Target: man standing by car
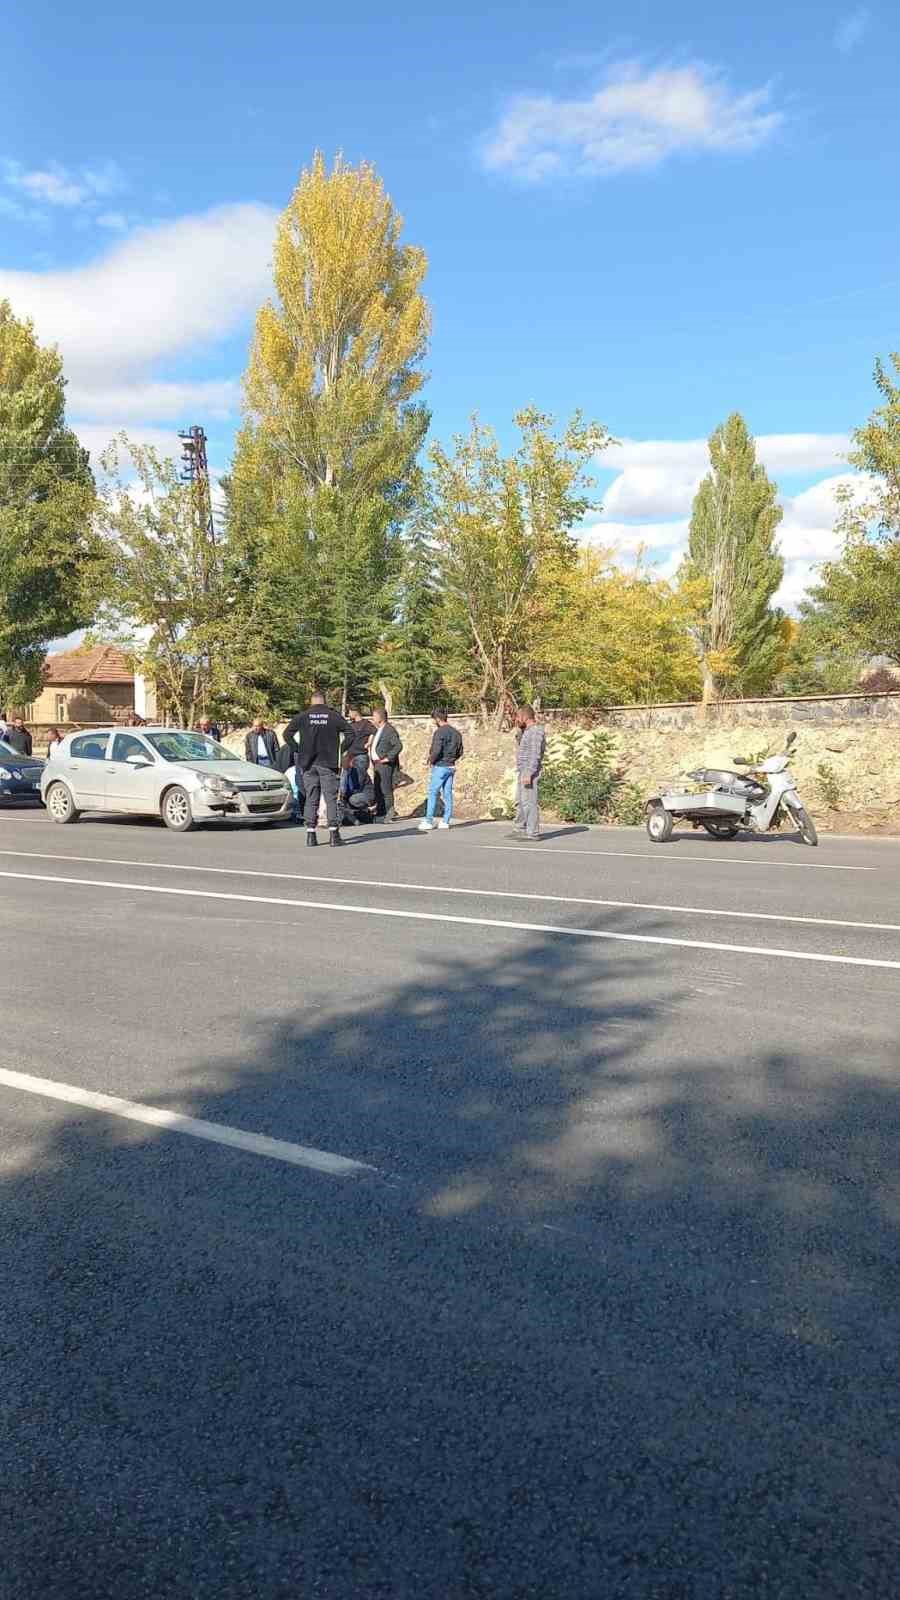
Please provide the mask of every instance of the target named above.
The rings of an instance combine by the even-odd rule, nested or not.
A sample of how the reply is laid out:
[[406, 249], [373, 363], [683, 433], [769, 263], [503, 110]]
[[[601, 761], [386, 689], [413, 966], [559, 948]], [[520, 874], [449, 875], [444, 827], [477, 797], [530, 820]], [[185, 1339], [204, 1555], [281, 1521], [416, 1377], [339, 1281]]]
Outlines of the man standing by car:
[[251, 763], [276, 769], [279, 746], [279, 742], [274, 730], [267, 727], [265, 720], [257, 716], [245, 739], [245, 759]]
[[5, 742], [13, 750], [21, 756], [31, 756], [33, 748], [32, 736], [25, 726], [23, 719], [19, 717], [15, 717], [11, 728], [9, 728], [5, 736]]
[[305, 793], [305, 818], [308, 846], [316, 846], [318, 842], [316, 829], [320, 800], [324, 795], [331, 846], [343, 845], [340, 834], [337, 806], [341, 763], [340, 746], [341, 735], [350, 732], [353, 725], [334, 709], [326, 705], [324, 695], [318, 691], [312, 695], [309, 708], [290, 721], [284, 731], [284, 741], [294, 747]]
[[544, 728], [537, 723], [533, 707], [526, 704], [517, 711], [516, 720], [519, 737], [516, 756], [517, 776], [517, 805], [515, 827], [512, 837], [532, 842], [540, 838], [540, 816], [538, 802], [538, 786], [544, 758], [546, 743]]
[[453, 810], [453, 794], [456, 764], [464, 754], [462, 736], [449, 724], [446, 708], [437, 708], [431, 713], [436, 726], [428, 757], [431, 773], [425, 817], [419, 825], [419, 831], [431, 831], [435, 826], [435, 815], [438, 797], [442, 797], [443, 815], [437, 823], [438, 828], [445, 829], [451, 827]]
[[378, 811], [376, 822], [390, 822], [396, 819], [394, 803], [394, 782], [403, 746], [397, 730], [391, 725], [383, 708], [377, 707], [372, 713], [375, 731], [370, 750], [370, 757], [373, 768]]

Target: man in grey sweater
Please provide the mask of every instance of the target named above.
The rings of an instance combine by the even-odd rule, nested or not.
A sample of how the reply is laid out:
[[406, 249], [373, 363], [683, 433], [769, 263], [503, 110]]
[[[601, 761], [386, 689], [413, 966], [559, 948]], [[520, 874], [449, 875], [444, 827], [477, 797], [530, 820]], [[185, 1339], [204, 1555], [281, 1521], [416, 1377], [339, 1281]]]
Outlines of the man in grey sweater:
[[527, 704], [517, 711], [516, 725], [520, 732], [516, 758], [517, 774], [517, 805], [514, 838], [533, 843], [540, 838], [540, 817], [538, 801], [538, 786], [544, 758], [546, 742], [544, 728], [536, 722], [534, 708]]

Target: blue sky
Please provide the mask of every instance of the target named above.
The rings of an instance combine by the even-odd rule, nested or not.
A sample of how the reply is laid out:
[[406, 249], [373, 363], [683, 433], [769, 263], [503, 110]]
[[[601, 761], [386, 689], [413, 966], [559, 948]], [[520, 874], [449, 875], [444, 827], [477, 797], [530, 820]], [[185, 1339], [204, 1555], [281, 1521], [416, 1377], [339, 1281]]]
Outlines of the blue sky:
[[301, 6], [272, 1], [258, 12], [227, 0], [162, 11], [104, 0], [79, 8], [16, 0], [6, 24], [5, 92], [0, 108], [0, 291], [62, 347], [70, 377], [70, 415], [94, 449], [119, 426], [162, 441], [181, 423], [206, 422], [218, 464], [226, 465], [253, 308], [266, 293], [273, 220], [315, 147], [375, 162], [406, 221], [406, 236], [427, 249], [434, 328], [427, 396], [439, 435], [461, 428], [474, 408], [507, 435], [512, 411], [530, 400], [562, 416], [579, 406], [623, 441], [601, 476], [607, 504], [596, 533], [628, 554], [642, 540], [665, 571], [675, 565], [708, 431], [734, 407], [743, 410], [785, 495], [786, 600], [797, 600], [813, 563], [832, 549], [833, 491], [847, 434], [873, 407], [872, 359], [897, 345], [900, 225], [894, 200], [900, 143], [894, 67], [900, 49], [898, 8], [762, 1], [753, 8], [637, 0], [626, 11], [589, 3], [413, 5], [349, 3], [306, 21]]

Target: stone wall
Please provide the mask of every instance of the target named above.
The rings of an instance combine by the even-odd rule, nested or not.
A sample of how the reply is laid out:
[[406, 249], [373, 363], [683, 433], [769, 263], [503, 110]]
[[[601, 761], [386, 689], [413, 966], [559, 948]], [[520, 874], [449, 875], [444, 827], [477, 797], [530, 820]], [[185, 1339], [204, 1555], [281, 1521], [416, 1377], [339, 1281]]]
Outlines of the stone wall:
[[[706, 706], [693, 702], [587, 708], [575, 711], [562, 708], [542, 708], [539, 719], [548, 725], [605, 726], [626, 729], [650, 728], [677, 731], [790, 726], [796, 723], [826, 727], [849, 724], [888, 724], [900, 728], [900, 691], [892, 693], [726, 700]], [[392, 720], [401, 732], [434, 727], [430, 717], [396, 715]], [[480, 728], [476, 715], [450, 712], [450, 721], [464, 733]]]
[[725, 700], [705, 707], [697, 702], [599, 708], [590, 712], [543, 711], [546, 722], [564, 721], [621, 728], [696, 731], [719, 728], [788, 726], [799, 724], [818, 726], [888, 724], [900, 729], [900, 692], [893, 693]]

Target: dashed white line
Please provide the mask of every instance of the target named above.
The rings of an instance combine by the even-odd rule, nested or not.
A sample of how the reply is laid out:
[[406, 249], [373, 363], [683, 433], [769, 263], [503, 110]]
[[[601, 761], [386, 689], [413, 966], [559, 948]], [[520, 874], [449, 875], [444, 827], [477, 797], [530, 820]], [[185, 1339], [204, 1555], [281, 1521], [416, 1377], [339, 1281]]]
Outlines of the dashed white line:
[[66, 885], [82, 888], [99, 888], [128, 893], [268, 905], [348, 915], [547, 934], [570, 939], [584, 939], [671, 948], [705, 950], [751, 956], [874, 969], [900, 970], [900, 961], [791, 950], [777, 947], [757, 947], [654, 935], [636, 934], [498, 919], [365, 906], [357, 904], [307, 900], [130, 883], [114, 880], [98, 880], [8, 871], [0, 871], [1, 878]]
[[63, 1102], [150, 1126], [168, 1132], [177, 1133], [240, 1150], [270, 1159], [340, 1177], [349, 1177], [378, 1170], [368, 1164], [333, 1153], [159, 1108], [16, 1071], [0, 1068], [0, 1085], [34, 1095]]
[[101, 858], [38, 852], [0, 850], [0, 856], [95, 865], [118, 865], [152, 870], [248, 877], [288, 882], [300, 882], [474, 897], [654, 911], [688, 915], [801, 924], [872, 931], [900, 932], [900, 925], [842, 919], [682, 905], [520, 891], [364, 879], [234, 867], [223, 867], [119, 858]]

